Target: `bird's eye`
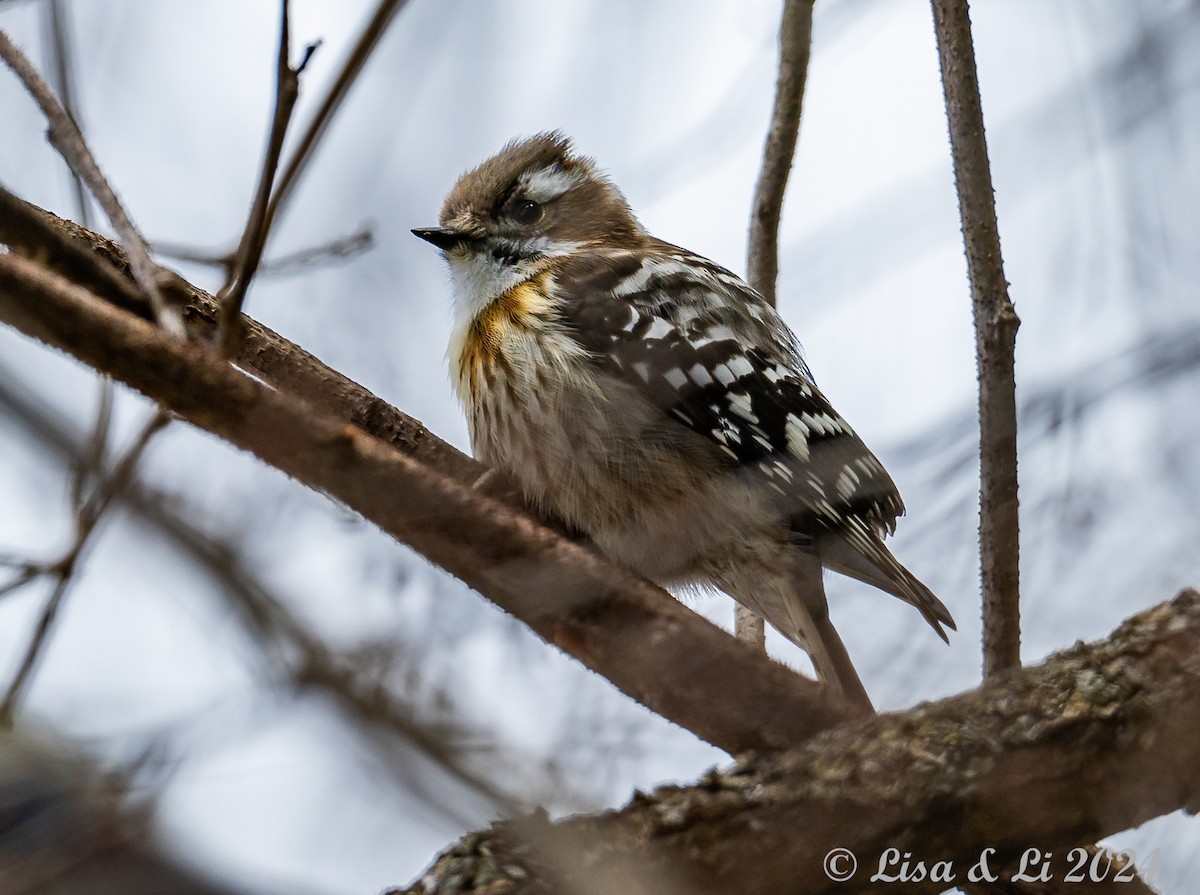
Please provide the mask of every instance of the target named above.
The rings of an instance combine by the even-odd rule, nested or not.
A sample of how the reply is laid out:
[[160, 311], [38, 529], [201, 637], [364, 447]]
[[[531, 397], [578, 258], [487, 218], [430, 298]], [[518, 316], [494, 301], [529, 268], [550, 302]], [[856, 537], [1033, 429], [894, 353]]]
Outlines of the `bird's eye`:
[[518, 223], [524, 225], [529, 225], [537, 222], [541, 217], [543, 213], [543, 209], [540, 204], [528, 199], [522, 199], [517, 202], [514, 207], [512, 213], [513, 219]]

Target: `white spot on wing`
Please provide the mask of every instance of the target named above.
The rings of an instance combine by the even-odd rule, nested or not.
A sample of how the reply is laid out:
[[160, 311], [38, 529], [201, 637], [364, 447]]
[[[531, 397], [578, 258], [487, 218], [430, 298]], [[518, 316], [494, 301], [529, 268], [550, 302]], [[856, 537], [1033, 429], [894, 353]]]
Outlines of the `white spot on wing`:
[[727, 363], [730, 370], [736, 378], [740, 378], [749, 375], [753, 373], [753, 367], [747, 358], [741, 355], [739, 355], [730, 359]]
[[743, 419], [751, 423], [758, 423], [758, 417], [754, 414], [750, 397], [745, 394], [729, 394], [728, 399], [729, 405], [731, 410]]
[[707, 342], [718, 341], [736, 341], [735, 335], [731, 328], [723, 324], [716, 324], [709, 327], [698, 335]]
[[804, 425], [811, 431], [823, 434], [836, 434], [845, 430], [840, 419], [824, 413], [811, 414], [806, 412], [799, 417]]
[[835, 485], [838, 495], [844, 499], [849, 498], [854, 492], [859, 484], [859, 480], [857, 476], [850, 467], [846, 467], [839, 475]]
[[661, 318], [655, 317], [644, 338], [661, 339], [673, 332], [674, 328], [669, 322]]
[[785, 432], [788, 451], [794, 456], [801, 460], [807, 460], [809, 456], [809, 449], [808, 442], [809, 430], [801, 418], [789, 413], [785, 425]]
[[612, 290], [612, 294], [617, 297], [625, 297], [643, 291], [647, 286], [651, 278], [654, 274], [653, 265], [644, 260], [641, 268], [637, 271], [617, 284]]
[[664, 378], [674, 389], [679, 390], [688, 382], [688, 378], [684, 372], [677, 368], [673, 368], [664, 373]]

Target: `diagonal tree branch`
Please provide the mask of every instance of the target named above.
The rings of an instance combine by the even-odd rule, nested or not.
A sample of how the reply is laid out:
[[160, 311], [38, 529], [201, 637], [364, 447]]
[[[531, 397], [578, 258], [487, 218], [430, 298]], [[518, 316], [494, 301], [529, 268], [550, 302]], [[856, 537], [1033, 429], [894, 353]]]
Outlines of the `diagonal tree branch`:
[[333, 496], [463, 580], [646, 706], [729, 752], [788, 746], [851, 716], [853, 710], [811, 682], [754, 653], [646, 581], [616, 567], [585, 546], [570, 541], [538, 521], [477, 492], [346, 422], [225, 366], [200, 346], [168, 338], [153, 327], [28, 259], [12, 254], [0, 257], [0, 318], [133, 386], [182, 417], [247, 450], [299, 480]]
[[933, 11], [975, 322], [979, 391], [980, 455], [980, 548], [984, 625], [984, 678], [1020, 665], [1019, 545], [1016, 391], [1014, 361], [1015, 337], [1020, 322], [1009, 298], [1003, 265], [967, 0], [932, 0]]
[[31, 676], [48, 642], [49, 636], [72, 581], [79, 560], [97, 525], [111, 505], [129, 485], [140, 461], [154, 435], [170, 421], [169, 415], [160, 409], [156, 411], [142, 428], [111, 474], [105, 478], [76, 514], [74, 538], [68, 550], [45, 570], [55, 581], [53, 590], [40, 615], [30, 642], [0, 705], [0, 727], [10, 727], [18, 703], [29, 684]]
[[[691, 787], [669, 786], [635, 798], [620, 811], [574, 817], [553, 825], [538, 816], [471, 834], [436, 860], [417, 883], [392, 895], [432, 895], [455, 878], [474, 880], [474, 890], [521, 895], [558, 891], [606, 895], [677, 893], [725, 895], [841, 895], [870, 892], [936, 893], [968, 880], [967, 873], [986, 851], [999, 891], [1009, 892], [1018, 857], [1031, 847], [1050, 856], [1051, 878], [1065, 891], [1100, 893], [1147, 890], [1139, 883], [1062, 882], [1073, 866], [1070, 849], [1169, 812], [1200, 809], [1200, 592], [1188, 591], [1125, 622], [1107, 640], [1073, 647], [1036, 667], [1012, 671], [977, 690], [901, 713], [876, 716], [829, 732], [798, 748], [772, 756], [747, 756], [727, 770], [711, 772]], [[896, 879], [904, 854], [926, 864], [925, 878]], [[846, 849], [857, 858], [857, 870], [834, 880], [829, 872], [851, 868], [848, 859], [825, 863], [833, 849]], [[872, 879], [888, 849], [896, 849], [887, 880]], [[928, 874], [938, 861], [949, 861], [953, 880]]]
[[75, 122], [31, 64], [4, 31], [0, 29], [0, 57], [18, 77], [42, 110], [49, 124], [49, 140], [80, 179], [85, 182], [105, 212], [129, 255], [131, 274], [148, 298], [160, 323], [175, 335], [183, 334], [182, 323], [163, 298], [158, 283], [159, 268], [150, 257], [144, 240], [100, 169]]
[[[238, 365], [278, 388], [302, 399], [319, 410], [350, 423], [468, 487], [479, 480], [486, 468], [433, 434], [418, 421], [400, 411], [302, 349], [251, 318], [245, 318], [246, 338], [233, 358]], [[84, 287], [117, 307], [145, 319], [151, 319], [148, 304], [129, 280], [126, 256], [114, 242], [22, 200], [0, 187], [0, 242]], [[164, 286], [172, 301], [182, 307], [189, 334], [196, 340], [210, 342], [217, 327], [218, 303], [213, 296], [171, 273]], [[484, 487], [483, 492], [517, 507], [514, 491], [500, 487]]]
[[[422, 718], [422, 707], [397, 696], [381, 682], [363, 680], [351, 657], [331, 649], [289, 610], [281, 596], [268, 589], [249, 569], [233, 545], [198, 528], [181, 513], [173, 499], [141, 482], [132, 481], [123, 492], [122, 503], [137, 519], [160, 535], [215, 582], [217, 592], [235, 610], [251, 641], [296, 688], [326, 695], [356, 723], [401, 738], [498, 807], [512, 809], [517, 803], [512, 796], [467, 767], [461, 756], [472, 748], [461, 744], [484, 739], [482, 732], [468, 730], [457, 719], [444, 715], [433, 720]], [[36, 401], [36, 397], [10, 385], [15, 381], [0, 366], [0, 416], [8, 416], [67, 466], [77, 465], [90, 444]], [[27, 572], [30, 579], [39, 572], [35, 567]]]

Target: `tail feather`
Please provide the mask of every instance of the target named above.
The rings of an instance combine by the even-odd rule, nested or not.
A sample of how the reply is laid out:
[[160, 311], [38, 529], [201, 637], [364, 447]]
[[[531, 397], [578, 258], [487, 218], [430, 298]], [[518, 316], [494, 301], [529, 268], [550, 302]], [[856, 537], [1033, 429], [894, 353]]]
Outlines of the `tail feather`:
[[842, 641], [829, 619], [823, 584], [823, 571], [820, 559], [815, 552], [788, 547], [771, 564], [742, 563], [718, 576], [721, 586], [740, 603], [762, 615], [777, 631], [805, 651], [811, 659], [819, 680], [866, 714], [874, 713], [874, 708]]
[[789, 615], [793, 623], [793, 630], [799, 629], [801, 644], [812, 661], [819, 680], [839, 691], [846, 700], [871, 714], [875, 711], [873, 705], [840, 637], [830, 621], [827, 614], [816, 617], [809, 613], [807, 607], [798, 601], [791, 601], [788, 605]]
[[853, 520], [851, 524], [837, 533], [823, 536], [818, 544], [822, 564], [835, 571], [876, 587], [913, 605], [944, 641], [949, 642], [944, 626], [956, 631], [956, 625], [948, 609], [929, 589], [895, 558], [879, 536], [860, 520]]
[[810, 551], [794, 551], [789, 558], [788, 573], [783, 580], [784, 593], [781, 607], [783, 611], [767, 618], [782, 633], [806, 650], [822, 683], [838, 691], [849, 702], [869, 714], [874, 714], [874, 707], [839, 635], [830, 621], [823, 581], [823, 569], [818, 555]]

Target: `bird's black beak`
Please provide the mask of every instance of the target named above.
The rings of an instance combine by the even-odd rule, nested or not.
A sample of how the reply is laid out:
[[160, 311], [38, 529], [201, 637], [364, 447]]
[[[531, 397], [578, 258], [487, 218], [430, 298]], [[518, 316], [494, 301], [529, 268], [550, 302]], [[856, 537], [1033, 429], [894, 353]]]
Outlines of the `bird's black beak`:
[[418, 237], [432, 244], [443, 251], [448, 251], [468, 241], [470, 237], [467, 233], [453, 228], [441, 227], [432, 227], [428, 228], [415, 228], [410, 231]]

